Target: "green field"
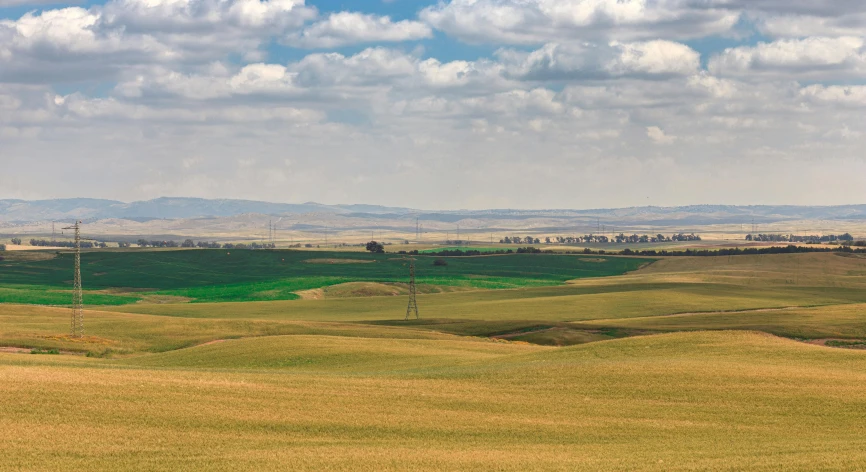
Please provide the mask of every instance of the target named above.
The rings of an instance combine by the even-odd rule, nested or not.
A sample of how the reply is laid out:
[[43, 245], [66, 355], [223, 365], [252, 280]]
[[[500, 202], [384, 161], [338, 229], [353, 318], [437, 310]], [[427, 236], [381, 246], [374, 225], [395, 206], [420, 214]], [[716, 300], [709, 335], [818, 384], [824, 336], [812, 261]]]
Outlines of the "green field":
[[[351, 282], [406, 283], [408, 278], [407, 261], [396, 255], [328, 252], [225, 250], [189, 250], [185, 251], [135, 251], [87, 252], [82, 255], [82, 278], [88, 290], [84, 301], [91, 305], [118, 305], [144, 301], [172, 301], [172, 297], [194, 302], [232, 302], [299, 299], [297, 292]], [[504, 289], [556, 285], [572, 279], [618, 275], [637, 269], [653, 260], [609, 257], [563, 257], [551, 255], [515, 255], [506, 256], [449, 258], [447, 266], [433, 266], [434, 257], [417, 256], [418, 283], [422, 285], [484, 289]], [[71, 286], [72, 253], [44, 254], [44, 258], [0, 261], [0, 303], [24, 303], [50, 305], [70, 303], [71, 295], [63, 292]]]
[[[406, 303], [402, 261], [356, 253], [249, 253], [249, 262], [225, 265], [238, 280], [231, 284], [218, 269], [195, 275], [195, 268], [223, 266], [195, 259], [210, 251], [131, 252], [147, 261], [130, 268], [112, 253], [87, 253], [88, 271], [105, 273], [104, 295], [141, 298], [141, 303], [92, 307], [85, 312], [85, 338], [68, 338], [69, 308], [6, 303], [0, 308], [0, 371], [0, 470], [659, 470], [861, 470], [866, 468], [866, 351], [823, 346], [866, 346], [866, 257], [822, 254], [661, 259], [649, 265], [642, 259], [531, 255], [449, 259], [448, 274], [420, 274], [429, 290], [418, 297], [422, 319], [403, 321]], [[0, 266], [0, 282], [24, 289], [63, 292], [63, 257]], [[214, 285], [243, 287], [267, 282], [298, 281], [290, 293], [314, 287], [319, 299], [250, 301], [249, 290], [207, 292]], [[510, 290], [486, 290], [474, 280], [509, 280]], [[419, 258], [419, 268], [433, 272], [432, 259]], [[291, 254], [285, 268], [272, 254]], [[340, 258], [375, 262], [338, 264]], [[62, 354], [30, 355], [31, 349]]]

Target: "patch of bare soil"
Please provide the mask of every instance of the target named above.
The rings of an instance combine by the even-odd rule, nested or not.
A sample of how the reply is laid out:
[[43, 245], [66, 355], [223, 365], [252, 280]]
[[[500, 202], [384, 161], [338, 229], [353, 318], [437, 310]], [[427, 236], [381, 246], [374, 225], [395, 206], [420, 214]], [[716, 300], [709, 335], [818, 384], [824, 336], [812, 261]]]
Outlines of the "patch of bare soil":
[[7, 245], [6, 250], [11, 252], [14, 251], [29, 251], [52, 250], [64, 250], [69, 248], [56, 247], [40, 246], [9, 245]]
[[189, 303], [194, 299], [187, 297], [178, 296], [162, 295], [145, 295], [136, 303], [141, 304], [168, 304]]
[[31, 349], [20, 348], [14, 347], [0, 347], [0, 352], [5, 353], [30, 353]]
[[325, 297], [324, 293], [324, 289], [320, 288], [318, 289], [314, 289], [295, 292], [298, 296], [300, 296], [302, 300], [320, 300]]
[[[41, 351], [42, 354], [47, 354], [46, 350], [42, 349], [21, 348], [17, 347], [0, 347], [0, 353], [27, 354], [32, 354], [36, 351]], [[68, 351], [62, 350], [59, 350], [52, 353], [58, 355], [84, 355], [83, 353], [79, 352]]]

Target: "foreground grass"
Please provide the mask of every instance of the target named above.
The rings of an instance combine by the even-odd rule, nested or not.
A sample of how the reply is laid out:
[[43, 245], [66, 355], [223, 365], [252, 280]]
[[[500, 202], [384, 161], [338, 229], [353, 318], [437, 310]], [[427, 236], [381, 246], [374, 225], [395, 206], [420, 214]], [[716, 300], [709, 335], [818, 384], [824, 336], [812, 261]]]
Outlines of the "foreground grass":
[[686, 333], [622, 340], [555, 350], [469, 341], [381, 342], [377, 340], [287, 337], [256, 341], [236, 341], [132, 359], [115, 360], [0, 354], [0, 425], [0, 468], [16, 470], [271, 470], [289, 467], [295, 470], [856, 470], [866, 467], [866, 390], [866, 354], [811, 346], [753, 333]]
[[[593, 470], [863, 470], [866, 466], [866, 352], [809, 345], [746, 330], [758, 330], [791, 338], [866, 339], [866, 259], [812, 254], [771, 258], [666, 259], [629, 275], [576, 281], [570, 284], [494, 291], [467, 291], [421, 295], [422, 320], [404, 322], [405, 297], [380, 297], [238, 303], [134, 305], [86, 311], [86, 339], [67, 339], [69, 309], [0, 303], [0, 345], [92, 354], [98, 356], [0, 354], [0, 470]], [[359, 283], [334, 286], [335, 295], [381, 294], [382, 283]], [[558, 349], [482, 338], [476, 335], [545, 344], [590, 343]]]

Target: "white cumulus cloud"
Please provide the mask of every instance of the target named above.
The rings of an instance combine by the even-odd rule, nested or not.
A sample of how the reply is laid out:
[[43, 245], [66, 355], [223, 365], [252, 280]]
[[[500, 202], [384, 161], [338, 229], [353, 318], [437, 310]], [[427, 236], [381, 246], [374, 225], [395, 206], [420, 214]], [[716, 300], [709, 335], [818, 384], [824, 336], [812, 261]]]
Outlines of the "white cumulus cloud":
[[647, 128], [647, 135], [654, 143], [667, 145], [668, 144], [672, 144], [677, 141], [677, 137], [666, 134], [662, 129], [656, 126], [652, 126]]
[[835, 38], [813, 37], [804, 39], [788, 39], [728, 49], [713, 57], [709, 63], [709, 71], [717, 75], [756, 77], [771, 75], [794, 79], [800, 78], [815, 79], [836, 78], [855, 75], [860, 77], [866, 70], [866, 52], [864, 39], [859, 37], [841, 37]]
[[569, 44], [550, 43], [535, 51], [528, 53], [511, 50], [500, 50], [497, 55], [503, 62], [509, 75], [513, 77], [529, 80], [557, 80], [598, 79], [624, 77], [662, 78], [671, 76], [696, 74], [700, 67], [700, 54], [685, 45], [668, 41], [656, 40], [656, 41], [624, 43], [615, 42], [601, 45], [589, 43]]
[[662, 35], [671, 38], [690, 38], [722, 33], [731, 29], [738, 21], [739, 13], [725, 8], [704, 7], [692, 8], [686, 0], [453, 0], [423, 9], [420, 17], [437, 29], [466, 41], [482, 43], [535, 44], [557, 41], [596, 39], [611, 39], [628, 40], [657, 38]]
[[361, 43], [384, 42], [399, 42], [429, 38], [433, 35], [431, 28], [424, 23], [406, 20], [393, 22], [390, 17], [350, 12], [331, 13], [327, 18], [311, 25], [300, 32], [289, 36], [285, 41], [289, 44], [297, 47], [312, 48], [330, 48]]

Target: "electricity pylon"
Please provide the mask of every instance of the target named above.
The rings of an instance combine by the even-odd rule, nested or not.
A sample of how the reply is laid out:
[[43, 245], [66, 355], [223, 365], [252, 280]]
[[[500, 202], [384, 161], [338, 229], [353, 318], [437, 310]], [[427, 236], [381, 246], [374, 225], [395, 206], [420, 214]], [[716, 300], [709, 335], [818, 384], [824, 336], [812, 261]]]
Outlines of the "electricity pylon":
[[409, 320], [412, 312], [414, 311], [415, 319], [420, 319], [419, 314], [416, 297], [415, 267], [415, 259], [409, 259], [410, 267], [409, 301], [407, 309], [405, 320]]
[[73, 296], [71, 326], [71, 336], [77, 338], [83, 337], [84, 333], [83, 314], [83, 299], [81, 273], [81, 244], [80, 229], [81, 221], [76, 221], [74, 225], [63, 229], [71, 229], [75, 231], [74, 277], [73, 286]]

